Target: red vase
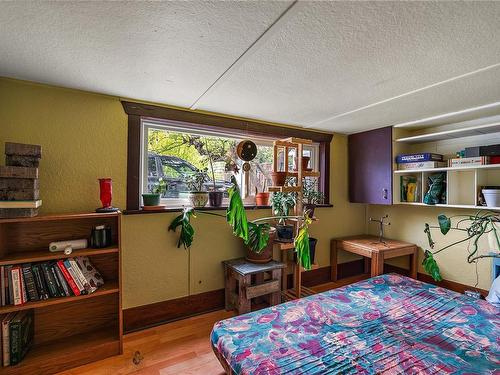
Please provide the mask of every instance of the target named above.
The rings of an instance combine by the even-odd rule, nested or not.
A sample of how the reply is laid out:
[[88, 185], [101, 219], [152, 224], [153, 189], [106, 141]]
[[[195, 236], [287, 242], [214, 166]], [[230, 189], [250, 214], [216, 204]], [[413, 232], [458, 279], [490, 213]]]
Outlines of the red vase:
[[110, 178], [101, 178], [103, 179], [99, 179], [100, 193], [100, 199], [102, 204], [102, 208], [107, 208], [111, 207], [112, 197], [112, 179]]

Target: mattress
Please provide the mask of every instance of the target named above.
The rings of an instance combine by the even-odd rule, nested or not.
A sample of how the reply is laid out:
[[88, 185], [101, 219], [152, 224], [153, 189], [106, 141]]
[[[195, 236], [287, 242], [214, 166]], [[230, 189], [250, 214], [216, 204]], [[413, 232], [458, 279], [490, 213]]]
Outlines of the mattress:
[[276, 374], [489, 374], [500, 375], [500, 310], [485, 301], [473, 299], [455, 292], [394, 274], [389, 274], [376, 277], [337, 289], [218, 322], [214, 326], [211, 335], [211, 342], [215, 353], [228, 373], [253, 375]]

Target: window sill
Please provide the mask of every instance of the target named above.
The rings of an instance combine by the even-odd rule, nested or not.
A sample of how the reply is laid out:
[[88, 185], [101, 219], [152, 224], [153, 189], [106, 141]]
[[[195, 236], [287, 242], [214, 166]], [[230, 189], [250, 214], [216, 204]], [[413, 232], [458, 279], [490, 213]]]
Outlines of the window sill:
[[[183, 208], [181, 207], [170, 208], [166, 207], [168, 208], [157, 210], [127, 210], [123, 211], [124, 216], [125, 215], [152, 214], [165, 213], [178, 212], [182, 212]], [[208, 206], [198, 209], [201, 211], [225, 211], [227, 208], [227, 206], [215, 207]], [[271, 206], [245, 206], [245, 210], [254, 210], [267, 209], [271, 209]], [[330, 208], [334, 206], [330, 204], [322, 204], [315, 207], [320, 208]]]

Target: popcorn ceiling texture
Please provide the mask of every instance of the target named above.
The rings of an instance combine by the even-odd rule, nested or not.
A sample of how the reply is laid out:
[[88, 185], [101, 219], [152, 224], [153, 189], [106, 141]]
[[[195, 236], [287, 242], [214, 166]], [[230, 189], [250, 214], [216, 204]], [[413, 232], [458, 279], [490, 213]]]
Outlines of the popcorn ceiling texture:
[[200, 2], [42, 2], [26, 4], [22, 2], [4, 2], [0, 4], [0, 75], [185, 107], [196, 105], [198, 109], [347, 133], [403, 122], [498, 101], [500, 97], [500, 21], [500, 2], [370, 2], [340, 1], [326, 2], [300, 1], [291, 6], [292, 2], [232, 2], [204, 1]]

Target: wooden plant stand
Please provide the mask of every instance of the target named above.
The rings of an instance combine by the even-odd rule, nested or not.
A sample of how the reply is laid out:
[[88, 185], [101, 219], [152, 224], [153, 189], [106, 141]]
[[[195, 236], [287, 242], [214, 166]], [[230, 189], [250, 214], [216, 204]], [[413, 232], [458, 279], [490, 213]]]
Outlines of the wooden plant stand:
[[[287, 178], [294, 177], [297, 182], [292, 186], [269, 186], [268, 192], [296, 192], [297, 196], [294, 215], [299, 216], [303, 215], [303, 177], [311, 177], [320, 178], [320, 173], [316, 171], [307, 171], [303, 169], [303, 149], [304, 145], [312, 144], [311, 140], [296, 138], [288, 138], [286, 139], [274, 141], [273, 146], [273, 172], [278, 171], [278, 157], [281, 149], [283, 151], [284, 159], [284, 170], [287, 174]], [[294, 267], [294, 286], [293, 290], [287, 291], [287, 273], [283, 271], [282, 281], [282, 285], [284, 289], [283, 298], [287, 300], [298, 298], [315, 293], [308, 288], [304, 293], [301, 278], [302, 267], [299, 259], [297, 263]], [[277, 242], [280, 247], [281, 258], [283, 263], [287, 264], [287, 252], [294, 249], [293, 243], [285, 243]], [[296, 162], [296, 171], [289, 171], [289, 152], [295, 148]], [[296, 234], [301, 226], [303, 220], [299, 219], [295, 221]]]

